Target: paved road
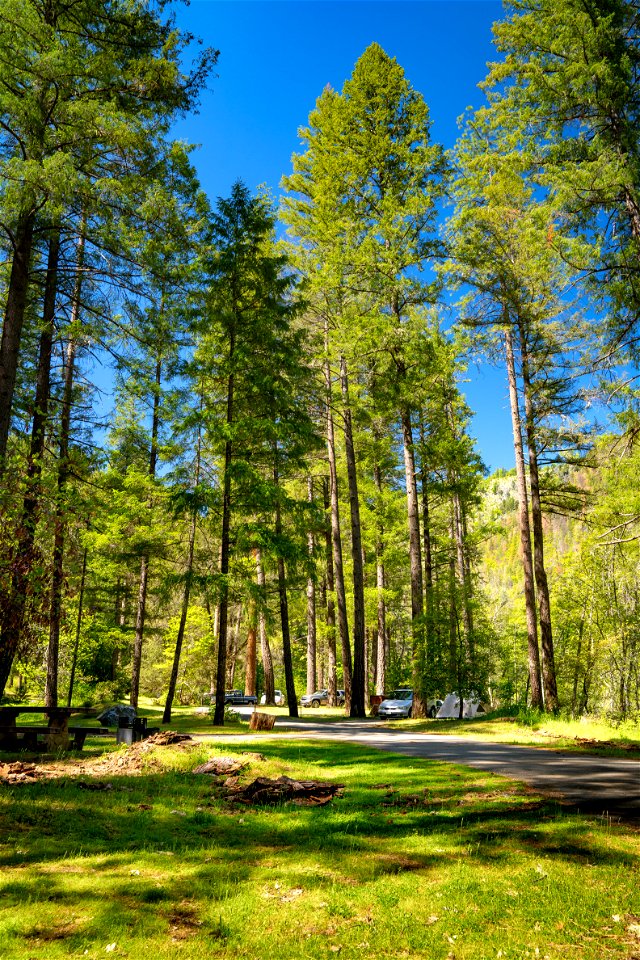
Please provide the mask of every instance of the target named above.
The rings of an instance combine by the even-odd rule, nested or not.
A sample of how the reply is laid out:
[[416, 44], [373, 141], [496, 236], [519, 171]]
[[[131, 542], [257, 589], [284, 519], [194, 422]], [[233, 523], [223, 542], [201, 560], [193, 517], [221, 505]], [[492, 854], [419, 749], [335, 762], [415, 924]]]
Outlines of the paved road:
[[409, 756], [453, 762], [485, 770], [526, 782], [542, 793], [558, 796], [579, 810], [640, 822], [640, 761], [601, 757], [591, 755], [476, 741], [460, 737], [410, 732], [386, 727], [377, 721], [337, 721], [333, 723], [316, 723], [305, 717], [295, 720], [280, 716], [275, 723], [278, 730], [288, 730], [297, 738], [342, 740]]

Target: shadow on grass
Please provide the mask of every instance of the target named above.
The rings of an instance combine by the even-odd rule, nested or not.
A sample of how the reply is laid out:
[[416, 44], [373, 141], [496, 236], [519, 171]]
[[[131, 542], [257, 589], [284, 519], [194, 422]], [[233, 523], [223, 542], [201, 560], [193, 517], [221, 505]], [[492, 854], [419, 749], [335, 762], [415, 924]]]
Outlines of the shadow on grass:
[[[223, 944], [241, 936], [240, 920], [234, 929], [222, 923], [222, 905], [275, 894], [264, 886], [280, 880], [288, 886], [322, 891], [330, 900], [356, 887], [401, 874], [439, 877], [472, 851], [475, 864], [507, 870], [515, 857], [524, 854], [538, 858], [549, 856], [571, 864], [590, 862], [625, 872], [633, 866], [633, 857], [613, 848], [588, 820], [568, 815], [555, 803], [540, 800], [499, 777], [440, 762], [394, 756], [348, 744], [266, 742], [258, 747], [267, 764], [253, 763], [246, 776], [261, 775], [265, 766], [290, 774], [345, 783], [345, 796], [320, 809], [285, 805], [262, 809], [228, 804], [211, 778], [173, 770], [128, 776], [106, 773], [99, 780], [112, 789], [86, 790], [75, 777], [0, 788], [0, 891], [6, 911], [5, 936], [29, 945], [57, 944], [68, 952], [82, 951], [87, 945], [135, 937], [168, 937], [175, 943], [198, 934]], [[216, 750], [236, 752], [244, 747], [220, 742]], [[29, 914], [19, 913], [28, 904]]]

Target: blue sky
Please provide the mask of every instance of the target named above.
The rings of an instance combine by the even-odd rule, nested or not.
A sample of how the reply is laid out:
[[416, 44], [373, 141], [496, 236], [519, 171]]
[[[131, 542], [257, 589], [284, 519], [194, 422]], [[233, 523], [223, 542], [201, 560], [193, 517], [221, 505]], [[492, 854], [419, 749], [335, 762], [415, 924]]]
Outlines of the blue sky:
[[[457, 120], [467, 107], [481, 105], [484, 96], [476, 85], [486, 76], [486, 63], [496, 57], [492, 43], [491, 24], [503, 15], [499, 0], [304, 0], [192, 0], [189, 8], [177, 7], [177, 23], [220, 51], [217, 74], [203, 98], [200, 113], [177, 124], [174, 134], [201, 146], [193, 156], [203, 187], [212, 199], [228, 195], [232, 183], [240, 177], [252, 190], [265, 183], [276, 195], [281, 177], [291, 169], [291, 154], [299, 149], [297, 130], [305, 125], [318, 97], [327, 83], [339, 90], [365, 48], [375, 41], [400, 62], [411, 84], [423, 94], [431, 112], [434, 139], [451, 148], [458, 134]], [[470, 368], [464, 390], [475, 414], [471, 428], [484, 461], [490, 469], [514, 465], [506, 380], [502, 371], [483, 365]]]

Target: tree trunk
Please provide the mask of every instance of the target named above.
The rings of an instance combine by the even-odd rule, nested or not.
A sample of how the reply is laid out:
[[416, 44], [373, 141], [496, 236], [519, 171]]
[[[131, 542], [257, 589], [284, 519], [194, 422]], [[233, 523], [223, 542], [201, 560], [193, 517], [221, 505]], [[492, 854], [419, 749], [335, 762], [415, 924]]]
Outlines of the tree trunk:
[[326, 596], [327, 656], [328, 660], [327, 669], [328, 674], [327, 678], [328, 698], [329, 705], [337, 706], [337, 672], [336, 649], [336, 624], [334, 594], [334, 573], [333, 568], [331, 506], [329, 487], [329, 480], [325, 477], [323, 481], [323, 490], [324, 506], [326, 518], [325, 533]]
[[571, 708], [572, 719], [575, 719], [577, 715], [577, 696], [581, 662], [581, 655], [585, 621], [586, 609], [581, 617], [578, 632], [578, 637], [576, 654], [575, 659]]
[[67, 706], [71, 707], [77, 660], [82, 620], [86, 571], [88, 551], [85, 546], [83, 557], [80, 586], [78, 613], [77, 617], [75, 638], [70, 675], [67, 702]]
[[324, 368], [327, 400], [327, 446], [330, 476], [331, 528], [333, 564], [338, 627], [342, 652], [343, 685], [345, 692], [345, 712], [350, 715], [351, 703], [352, 667], [347, 612], [340, 525], [334, 424], [331, 403], [331, 383], [329, 363], [325, 360]]
[[[232, 447], [231, 439], [227, 438], [225, 445], [223, 476], [222, 521], [221, 526], [220, 571], [221, 584], [220, 588], [218, 632], [218, 657], [216, 683], [216, 697], [214, 715], [214, 725], [224, 726], [224, 701], [226, 674], [228, 608], [228, 582], [230, 547], [231, 483], [230, 471], [231, 467]], [[232, 372], [228, 377], [227, 394], [227, 409], [226, 422], [229, 426], [233, 422], [234, 412], [234, 375]], [[233, 358], [235, 341], [232, 333], [230, 345], [230, 358]]]
[[[307, 663], [306, 692], [311, 695], [316, 688], [317, 656], [316, 601], [315, 580], [311, 572], [307, 580]], [[310, 565], [314, 563], [315, 539], [313, 532], [309, 530], [307, 537], [309, 560]], [[307, 481], [308, 487], [308, 502], [313, 504], [313, 481], [310, 476]]]
[[257, 653], [257, 611], [255, 597], [249, 601], [247, 635], [247, 644], [245, 662], [245, 677], [244, 690], [246, 695], [256, 696]]
[[472, 668], [475, 655], [473, 631], [473, 616], [471, 605], [470, 572], [467, 557], [465, 538], [465, 526], [463, 516], [463, 509], [458, 490], [454, 490], [453, 497], [454, 521], [454, 528], [458, 574], [462, 592], [463, 621], [465, 634], [466, 655]]
[[421, 500], [424, 567], [425, 609], [425, 655], [432, 671], [432, 675], [436, 673], [436, 660], [441, 654], [438, 638], [439, 630], [434, 613], [434, 580], [430, 512], [427, 470], [425, 460], [425, 444], [424, 425], [421, 418], [420, 425], [421, 471]]
[[522, 430], [518, 396], [512, 332], [510, 326], [505, 326], [505, 341], [507, 372], [508, 377], [519, 506], [519, 519], [522, 556], [528, 647], [528, 655], [531, 703], [534, 708], [540, 709], [543, 705], [540, 671], [540, 663], [538, 643], [533, 563], [532, 558], [528, 499], [522, 439]]
[[455, 570], [455, 564], [454, 545], [455, 539], [453, 514], [451, 512], [449, 525], [450, 531], [449, 579], [449, 625], [448, 664], [449, 686], [452, 691], [456, 690], [460, 696], [459, 682], [458, 621], [457, 596], [457, 584]]
[[22, 634], [30, 579], [33, 571], [35, 535], [40, 508], [40, 487], [50, 395], [50, 379], [60, 242], [60, 228], [55, 226], [50, 235], [43, 306], [42, 329], [40, 338], [36, 390], [30, 447], [27, 469], [26, 485], [17, 545], [14, 556], [11, 582], [0, 620], [0, 698], [3, 693]]
[[[189, 531], [188, 552], [187, 564], [179, 625], [177, 634], [172, 667], [162, 721], [163, 725], [171, 722], [172, 705], [175, 697], [181, 655], [187, 619], [189, 602], [193, 576], [193, 568], [195, 541], [197, 526], [197, 506], [194, 505]], [[199, 430], [197, 441], [194, 486], [197, 490], [200, 478], [201, 437]], [[154, 404], [154, 423], [156, 429], [152, 441], [152, 450], [157, 446], [157, 425], [155, 419], [157, 412]], [[156, 462], [151, 461], [154, 471]], [[159, 388], [159, 374], [156, 381]]]
[[67, 514], [65, 502], [66, 486], [70, 471], [69, 448], [71, 415], [75, 374], [75, 363], [79, 340], [80, 312], [84, 259], [86, 218], [83, 214], [77, 246], [76, 275], [73, 292], [69, 340], [67, 346], [65, 360], [63, 392], [61, 408], [57, 481], [57, 497], [54, 526], [49, 641], [47, 653], [47, 672], [45, 690], [45, 704], [49, 707], [58, 706], [58, 673], [59, 643], [62, 609], [62, 592], [64, 576], [64, 552]]
[[424, 688], [424, 651], [423, 596], [422, 567], [418, 500], [411, 415], [408, 408], [403, 408], [401, 415], [401, 420], [403, 439], [409, 538], [410, 573], [411, 585], [412, 641], [412, 664], [414, 695], [412, 713], [414, 717], [426, 717], [426, 692]]
[[239, 650], [239, 646], [240, 628], [242, 620], [242, 604], [238, 604], [236, 620], [230, 637], [228, 637], [227, 664], [227, 668], [226, 689], [235, 689], [235, 675]]
[[179, 626], [177, 634], [171, 673], [162, 721], [163, 725], [171, 722], [172, 705], [175, 696], [182, 648], [187, 619], [193, 573], [193, 565], [196, 528], [196, 511], [193, 512], [190, 528], [187, 565]]
[[386, 617], [384, 551], [384, 523], [380, 508], [382, 493], [382, 482], [380, 465], [376, 463], [374, 467], [374, 481], [378, 495], [378, 511], [376, 531], [376, 577], [377, 599], [377, 633], [375, 683], [376, 694], [381, 695], [385, 693], [386, 679], [386, 662], [385, 651]]
[[365, 618], [364, 579], [360, 514], [355, 452], [353, 437], [347, 366], [344, 356], [340, 360], [341, 385], [343, 402], [343, 412], [351, 524], [351, 544], [354, 598], [353, 639], [353, 665], [351, 699], [349, 716], [362, 718], [366, 716], [365, 701]]
[[526, 334], [521, 323], [519, 327], [521, 352], [526, 431], [528, 450], [534, 554], [534, 571], [537, 591], [542, 659], [542, 673], [545, 709], [555, 713], [559, 707], [556, 676], [549, 590], [544, 559], [544, 536], [538, 463], [535, 417], [532, 398], [532, 390]]
[[[136, 613], [134, 646], [132, 662], [132, 675], [130, 701], [132, 707], [137, 708], [138, 703], [144, 633], [149, 567], [149, 553], [145, 552], [141, 559], [137, 608]], [[155, 378], [156, 388], [154, 392], [149, 466], [148, 475], [153, 481], [156, 471], [159, 421], [160, 389], [162, 374], [162, 360], [158, 358], [156, 364]]]
[[17, 374], [18, 360], [26, 307], [29, 282], [29, 275], [35, 220], [35, 212], [31, 204], [27, 204], [19, 217], [13, 240], [13, 255], [7, 291], [5, 314], [0, 343], [0, 479], [4, 473], [13, 399]]
[[[281, 549], [279, 547], [277, 560], [278, 578], [278, 588], [280, 609], [285, 679], [289, 716], [298, 718], [298, 705], [294, 682], [289, 621], [285, 564]], [[279, 490], [278, 448], [276, 443], [274, 447], [274, 460], [273, 475], [276, 492], [275, 532], [276, 540], [280, 543], [282, 536], [282, 523]]]
[[265, 684], [265, 696], [266, 704], [271, 705], [275, 704], [275, 686], [272, 656], [268, 638], [265, 610], [266, 600], [266, 580], [261, 558], [261, 551], [256, 547], [254, 554], [256, 563], [257, 581], [262, 597], [258, 613], [258, 624], [260, 636], [262, 660]]

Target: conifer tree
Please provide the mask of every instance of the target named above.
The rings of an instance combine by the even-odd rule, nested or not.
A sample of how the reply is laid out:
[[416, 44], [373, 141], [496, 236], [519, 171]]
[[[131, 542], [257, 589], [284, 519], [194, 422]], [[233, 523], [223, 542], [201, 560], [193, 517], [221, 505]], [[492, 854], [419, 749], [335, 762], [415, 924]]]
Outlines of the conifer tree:
[[[402, 380], [408, 362], [402, 351], [403, 329], [411, 306], [433, 299], [434, 288], [416, 279], [416, 273], [442, 252], [434, 234], [437, 198], [441, 195], [444, 170], [441, 148], [430, 143], [428, 110], [421, 96], [411, 88], [401, 67], [375, 43], [363, 53], [339, 95], [329, 88], [319, 98], [308, 129], [301, 134], [307, 151], [294, 158], [294, 173], [283, 181], [290, 194], [285, 200], [285, 219], [297, 241], [301, 266], [330, 320], [333, 356], [340, 372], [351, 510], [354, 588], [354, 715], [361, 715], [364, 708], [363, 693], [364, 634], [362, 629], [364, 597], [360, 541], [359, 502], [351, 426], [352, 412], [349, 397], [349, 365], [376, 341], [374, 353], [387, 347], [397, 360], [396, 376]], [[420, 539], [411, 408], [406, 395], [399, 408], [405, 457], [414, 632], [416, 656], [421, 643], [422, 603]], [[418, 690], [416, 704], [418, 711], [422, 693]]]
[[[0, 344], [0, 475], [4, 466], [30, 280], [30, 268], [40, 211], [48, 206], [54, 210], [66, 205], [96, 177], [97, 157], [105, 169], [106, 156], [140, 166], [155, 138], [167, 130], [169, 119], [195, 104], [203, 80], [215, 55], [210, 50], [196, 60], [191, 73], [183, 73], [178, 65], [185, 45], [173, 31], [173, 24], [147, 4], [115, 2], [107, 10], [98, 0], [86, 0], [70, 5], [56, 0], [43, 4], [30, 0], [3, 0], [0, 10], [0, 47], [5, 74], [0, 101], [3, 134], [0, 149], [2, 227], [9, 250], [11, 264]], [[107, 190], [105, 178], [95, 194]]]
[[[212, 218], [206, 321], [202, 327], [196, 360], [205, 385], [204, 413], [209, 443], [221, 452], [221, 501], [218, 651], [215, 724], [223, 724], [226, 669], [232, 522], [236, 522], [234, 540], [250, 549], [271, 543], [277, 558], [284, 643], [287, 633], [285, 556], [287, 551], [283, 527], [284, 492], [281, 485], [288, 465], [300, 465], [308, 448], [314, 444], [314, 433], [302, 384], [308, 389], [309, 375], [304, 356], [302, 330], [292, 326], [299, 307], [293, 296], [295, 282], [284, 257], [274, 248], [274, 217], [269, 203], [264, 197], [252, 197], [243, 183], [237, 182], [229, 198], [219, 200]], [[294, 716], [297, 708], [290, 651], [284, 650], [289, 710]], [[260, 524], [262, 532], [256, 541], [256, 515], [266, 518]]]

